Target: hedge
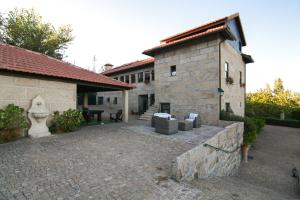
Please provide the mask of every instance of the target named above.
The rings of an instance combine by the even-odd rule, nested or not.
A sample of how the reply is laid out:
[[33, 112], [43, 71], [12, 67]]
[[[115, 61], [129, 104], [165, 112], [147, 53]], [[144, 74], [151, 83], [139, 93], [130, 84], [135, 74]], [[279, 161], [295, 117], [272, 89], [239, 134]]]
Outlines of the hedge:
[[270, 125], [281, 126], [291, 127], [296, 128], [300, 128], [300, 121], [298, 120], [283, 120], [272, 118], [265, 118], [266, 124]]

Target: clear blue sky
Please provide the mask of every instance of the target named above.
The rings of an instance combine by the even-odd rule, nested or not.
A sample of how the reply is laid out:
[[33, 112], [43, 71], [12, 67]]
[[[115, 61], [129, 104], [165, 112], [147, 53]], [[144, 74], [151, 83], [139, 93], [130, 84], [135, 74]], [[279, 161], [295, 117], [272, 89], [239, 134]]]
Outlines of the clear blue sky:
[[144, 58], [141, 52], [146, 49], [158, 44], [159, 40], [167, 36], [172, 35], [224, 16], [239, 12], [241, 17], [247, 44], [243, 51], [253, 56], [255, 63], [247, 66], [247, 90], [252, 91], [265, 86], [266, 83], [272, 83], [275, 78], [282, 77], [285, 87], [300, 92], [300, 74], [298, 57], [300, 52], [300, 0], [289, 0], [285, 1], [275, 0], [253, 0], [249, 1], [237, 0], [209, 0], [182, 1], [176, 0], [170, 1], [154, 0], [148, 1], [128, 0], [118, 1], [114, 0], [106, 1], [64, 1], [12, 0], [3, 2], [2, 1], [0, 11], [4, 12], [14, 7], [32, 7], [39, 11], [46, 21], [52, 22], [56, 25], [63, 24], [70, 24], [74, 28], [75, 40], [66, 53], [69, 61], [83, 67], [91, 67], [93, 56], [96, 55], [98, 67], [107, 62], [117, 65]]

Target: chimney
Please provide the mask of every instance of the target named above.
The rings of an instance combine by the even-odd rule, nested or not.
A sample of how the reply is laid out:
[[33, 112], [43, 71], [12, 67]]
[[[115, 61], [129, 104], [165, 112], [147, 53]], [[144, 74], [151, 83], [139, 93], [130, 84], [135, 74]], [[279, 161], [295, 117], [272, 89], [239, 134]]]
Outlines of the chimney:
[[103, 71], [105, 71], [109, 70], [113, 68], [113, 65], [109, 63], [106, 63], [103, 67]]

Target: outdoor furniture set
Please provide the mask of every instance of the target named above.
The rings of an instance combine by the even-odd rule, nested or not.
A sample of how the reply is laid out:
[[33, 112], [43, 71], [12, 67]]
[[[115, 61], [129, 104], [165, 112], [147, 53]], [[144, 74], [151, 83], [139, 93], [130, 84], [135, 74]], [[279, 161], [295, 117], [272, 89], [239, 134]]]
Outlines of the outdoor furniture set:
[[167, 113], [155, 113], [152, 117], [151, 122], [151, 126], [155, 128], [155, 132], [168, 135], [170, 134], [174, 134], [178, 132], [178, 130], [182, 131], [186, 131], [201, 127], [201, 122], [200, 115], [195, 113], [191, 113], [187, 116], [185, 117], [183, 121], [178, 121], [175, 116], [171, 115]]

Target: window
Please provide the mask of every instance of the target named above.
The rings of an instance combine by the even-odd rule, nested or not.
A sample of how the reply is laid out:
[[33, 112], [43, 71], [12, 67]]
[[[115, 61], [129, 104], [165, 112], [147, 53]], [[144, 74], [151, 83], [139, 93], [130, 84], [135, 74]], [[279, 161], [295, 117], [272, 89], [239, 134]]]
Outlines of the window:
[[88, 105], [96, 105], [96, 93], [89, 93], [88, 96]]
[[225, 77], [226, 79], [229, 78], [229, 66], [228, 62], [225, 62], [225, 69], [224, 67], [225, 71]]
[[126, 75], [125, 78], [125, 82], [128, 83], [129, 83], [129, 75]]
[[143, 82], [143, 72], [139, 72], [141, 73], [138, 73], [138, 82]]
[[103, 105], [103, 97], [98, 97], [98, 105]]
[[145, 83], [149, 83], [150, 81], [150, 73], [151, 72], [147, 71], [145, 73]]
[[120, 81], [124, 82], [124, 76], [121, 76], [120, 79]]
[[227, 112], [231, 112], [230, 103], [226, 103], [225, 106], [226, 106], [225, 111]]
[[114, 77], [115, 80], [118, 80], [118, 77]]
[[154, 69], [153, 71], [152, 69], [151, 74], [151, 80], [154, 81], [155, 79]]
[[107, 97], [107, 102], [110, 102], [110, 97]]
[[242, 72], [240, 71], [239, 75], [240, 73], [240, 78], [239, 81], [241, 85], [242, 83]]
[[117, 104], [118, 100], [117, 102], [117, 97], [114, 97], [114, 99], [113, 103], [116, 104]]
[[136, 75], [135, 74], [131, 74], [131, 83], [135, 83], [136, 81]]
[[154, 105], [155, 101], [155, 94], [151, 94], [150, 97], [150, 106]]
[[170, 115], [170, 103], [161, 103], [161, 112], [164, 113], [169, 113]]
[[176, 65], [172, 66], [170, 68], [170, 75], [172, 76], [176, 76]]

